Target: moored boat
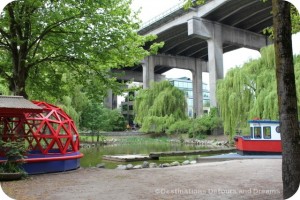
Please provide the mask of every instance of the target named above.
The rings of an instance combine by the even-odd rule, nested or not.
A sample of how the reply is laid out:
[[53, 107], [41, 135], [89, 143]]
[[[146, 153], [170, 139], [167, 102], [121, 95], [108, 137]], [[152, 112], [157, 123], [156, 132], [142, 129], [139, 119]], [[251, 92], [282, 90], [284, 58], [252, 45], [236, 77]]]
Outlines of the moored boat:
[[236, 136], [234, 137], [236, 149], [237, 149], [237, 153], [241, 155], [258, 154], [281, 154], [282, 150], [281, 141], [279, 121], [269, 120], [250, 120], [249, 122], [248, 120], [250, 127], [250, 135], [248, 136]]

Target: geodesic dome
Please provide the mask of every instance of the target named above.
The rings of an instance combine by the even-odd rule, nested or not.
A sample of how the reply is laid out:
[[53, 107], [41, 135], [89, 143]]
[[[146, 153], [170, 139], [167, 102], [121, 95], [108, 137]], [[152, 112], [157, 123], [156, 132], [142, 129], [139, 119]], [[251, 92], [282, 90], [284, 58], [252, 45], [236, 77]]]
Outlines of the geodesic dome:
[[34, 104], [43, 108], [43, 112], [39, 113], [26, 113], [25, 116], [24, 126], [25, 132], [24, 138], [28, 143], [28, 147], [29, 153], [40, 153], [44, 154], [59, 153], [64, 154], [73, 152], [77, 152], [79, 149], [79, 136], [75, 125], [72, 119], [60, 108], [51, 104], [44, 102], [33, 101]]

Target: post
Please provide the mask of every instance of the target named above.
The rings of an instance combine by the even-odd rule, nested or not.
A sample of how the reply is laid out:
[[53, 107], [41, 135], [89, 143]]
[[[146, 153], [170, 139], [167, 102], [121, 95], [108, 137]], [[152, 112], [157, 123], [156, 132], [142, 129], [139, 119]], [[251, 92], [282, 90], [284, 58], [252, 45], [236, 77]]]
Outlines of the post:
[[200, 61], [195, 60], [195, 68], [193, 71], [192, 69], [193, 79], [193, 116], [196, 117], [203, 114], [203, 94], [202, 89], [203, 91], [202, 84], [202, 62]]
[[223, 74], [223, 52], [222, 31], [222, 27], [220, 26], [214, 26], [213, 30], [212, 37], [211, 39], [207, 40], [208, 44], [208, 58], [209, 72], [210, 92], [210, 106], [212, 107], [216, 107], [217, 105], [216, 94], [217, 80], [222, 79], [223, 79], [224, 75]]

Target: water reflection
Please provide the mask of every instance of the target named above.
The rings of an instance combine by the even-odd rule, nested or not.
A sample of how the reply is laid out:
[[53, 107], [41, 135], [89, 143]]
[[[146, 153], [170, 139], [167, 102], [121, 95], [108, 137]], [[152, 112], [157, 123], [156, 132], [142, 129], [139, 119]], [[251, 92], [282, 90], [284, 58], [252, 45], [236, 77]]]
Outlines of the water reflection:
[[[124, 144], [112, 145], [100, 146], [89, 148], [83, 148], [80, 150], [84, 155], [80, 162], [82, 167], [91, 167], [95, 166], [100, 163], [105, 163], [106, 168], [115, 168], [119, 164], [125, 164], [123, 163], [114, 162], [102, 160], [103, 155], [111, 155], [134, 154], [143, 154], [147, 155], [151, 152], [155, 152], [178, 151], [184, 151], [193, 150], [206, 149], [206, 147], [197, 145], [188, 145], [169, 143], [139, 143], [137, 144]], [[160, 160], [154, 162], [161, 163], [165, 162], [182, 161], [188, 159], [194, 159], [199, 156], [181, 156], [179, 157], [170, 157], [160, 158]], [[135, 162], [134, 164], [139, 164], [143, 162]], [[153, 161], [148, 161], [151, 162]]]

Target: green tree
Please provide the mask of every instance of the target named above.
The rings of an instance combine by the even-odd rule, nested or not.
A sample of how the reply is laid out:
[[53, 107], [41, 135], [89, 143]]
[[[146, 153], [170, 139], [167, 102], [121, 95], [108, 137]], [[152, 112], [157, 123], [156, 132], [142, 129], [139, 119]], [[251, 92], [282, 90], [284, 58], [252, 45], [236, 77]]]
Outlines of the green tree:
[[217, 108], [211, 108], [210, 113], [197, 118], [191, 121], [191, 125], [188, 132], [189, 133], [189, 137], [198, 138], [203, 138], [203, 136], [207, 135], [211, 135], [214, 129], [219, 128], [222, 126], [222, 122], [219, 116]]
[[93, 134], [95, 133], [99, 133], [99, 131], [121, 131], [125, 129], [125, 122], [124, 118], [119, 111], [120, 110], [111, 110], [103, 107], [101, 104], [97, 103], [90, 102], [85, 108], [81, 115], [80, 123], [80, 127], [83, 129], [90, 130]]
[[186, 113], [187, 105], [185, 97], [184, 92], [173, 86], [167, 81], [163, 81], [158, 83], [152, 83], [150, 88], [139, 91], [139, 92], [135, 99], [134, 107], [135, 115], [135, 122], [142, 125], [142, 130], [146, 132], [164, 132], [170, 124], [178, 120], [182, 120], [187, 118]]
[[261, 49], [261, 58], [247, 62], [241, 67], [237, 67], [229, 70], [225, 78], [218, 81], [217, 90], [217, 98], [220, 112], [224, 125], [224, 131], [232, 138], [236, 131], [236, 129], [242, 129], [248, 126], [247, 121], [254, 118], [269, 119], [278, 119], [278, 114], [275, 70], [274, 49], [273, 45], [265, 48]]
[[[31, 80], [31, 85], [35, 92], [48, 91], [54, 91], [63, 93], [62, 85], [70, 83], [81, 84], [87, 89], [91, 90], [90, 94], [95, 95], [100, 90], [107, 90], [106, 85], [109, 89], [116, 83], [115, 79], [109, 77], [108, 71], [112, 68], [116, 68], [124, 66], [132, 66], [150, 53], [143, 48], [145, 42], [155, 38], [152, 36], [139, 36], [136, 31], [138, 28], [138, 21], [130, 9], [130, 0], [114, 0], [92, 1], [64, 0], [59, 1], [47, 0], [38, 1], [34, 0], [18, 0], [7, 5], [2, 13], [0, 24], [0, 72], [2, 79], [6, 80], [10, 91], [17, 95], [28, 96], [27, 85], [29, 77]], [[64, 78], [64, 74], [70, 75]]]
[[293, 61], [292, 41], [291, 36], [292, 29], [291, 25], [290, 4], [282, 0], [272, 0], [272, 4], [274, 35], [275, 54], [276, 66], [276, 74], [278, 98], [279, 116], [281, 133], [282, 143], [282, 169], [283, 191], [283, 198], [288, 199], [296, 193], [299, 187], [300, 179], [300, 140], [298, 116], [295, 76]]

